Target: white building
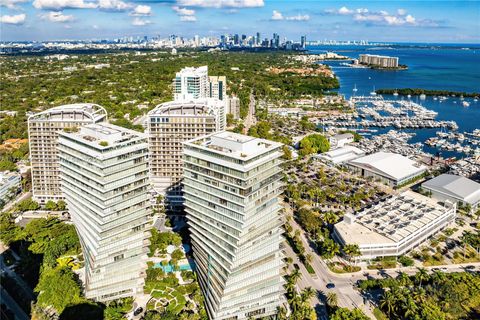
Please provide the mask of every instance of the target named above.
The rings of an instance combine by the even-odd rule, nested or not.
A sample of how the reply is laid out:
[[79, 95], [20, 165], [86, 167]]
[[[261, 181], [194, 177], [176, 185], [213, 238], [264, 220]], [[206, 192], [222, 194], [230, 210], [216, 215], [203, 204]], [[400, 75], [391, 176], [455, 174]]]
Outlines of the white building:
[[354, 135], [351, 133], [346, 133], [342, 134], [337, 134], [329, 138], [330, 148], [331, 150], [337, 148], [343, 147], [346, 143], [347, 144], [354, 142]]
[[443, 174], [423, 183], [422, 188], [432, 193], [432, 197], [440, 201], [449, 201], [463, 205], [469, 204], [473, 212], [480, 209], [480, 184], [465, 177], [451, 174]]
[[398, 67], [399, 63], [399, 58], [397, 57], [383, 56], [379, 55], [361, 54], [359, 57], [359, 62], [363, 64], [378, 66], [386, 68], [394, 68]]
[[450, 202], [446, 202], [442, 205], [432, 199], [410, 191], [407, 191], [397, 196], [392, 196], [370, 207], [364, 209], [354, 214], [346, 214], [343, 221], [335, 224], [333, 236], [340, 244], [358, 244], [361, 254], [360, 259], [372, 259], [376, 257], [391, 256], [400, 256], [413, 249], [454, 221], [456, 214], [456, 205]]
[[28, 128], [32, 182], [33, 199], [43, 204], [49, 200], [56, 201], [62, 199], [60, 187], [58, 155], [57, 149], [58, 143], [58, 131], [74, 129], [87, 124], [102, 122], [106, 120], [107, 114], [104, 108], [95, 104], [81, 103], [83, 104], [72, 104], [55, 107], [28, 117]]
[[208, 66], [202, 66], [197, 68], [191, 67], [187, 67], [176, 73], [176, 76], [173, 81], [174, 95], [174, 100], [181, 101], [190, 101], [194, 99], [206, 98], [209, 97], [209, 89]]
[[21, 186], [21, 175], [15, 172], [10, 172], [4, 171], [6, 172], [0, 172], [0, 203], [7, 203], [10, 198], [17, 194], [18, 191]]
[[234, 119], [239, 119], [240, 117], [240, 100], [239, 98], [235, 96], [232, 96], [227, 98], [227, 113], [228, 113], [232, 114]]
[[99, 301], [107, 301], [143, 293], [147, 254], [149, 242], [151, 218], [147, 190], [149, 185], [148, 174], [148, 149], [147, 138], [144, 134], [109, 124], [104, 123], [84, 126], [76, 133], [59, 132], [59, 141], [60, 174], [63, 193], [82, 246], [85, 263], [85, 297]]
[[211, 319], [246, 319], [252, 317], [264, 317], [276, 314], [276, 308], [285, 302], [282, 273], [283, 264], [281, 249], [283, 222], [280, 213], [281, 207], [279, 197], [282, 191], [282, 144], [266, 140], [228, 132], [222, 132], [188, 141], [184, 145], [184, 193], [187, 216], [200, 285], [205, 297], [206, 308]]
[[379, 152], [349, 161], [347, 165], [354, 172], [366, 178], [371, 177], [375, 180], [382, 182], [392, 187], [396, 187], [418, 177], [424, 173], [427, 168], [406, 157], [399, 154], [384, 152]]
[[209, 99], [197, 99], [193, 101], [174, 101], [161, 104], [149, 112], [147, 122], [149, 142], [151, 179], [152, 185], [157, 193], [167, 196], [166, 203], [168, 209], [178, 211], [183, 201], [180, 184], [183, 172], [183, 163], [182, 159], [183, 149], [183, 142], [225, 129], [226, 119], [225, 109], [226, 101], [207, 98]]
[[328, 164], [333, 165], [339, 165], [352, 160], [356, 159], [365, 155], [364, 151], [356, 147], [347, 145], [321, 154], [313, 155], [318, 159], [323, 161]]

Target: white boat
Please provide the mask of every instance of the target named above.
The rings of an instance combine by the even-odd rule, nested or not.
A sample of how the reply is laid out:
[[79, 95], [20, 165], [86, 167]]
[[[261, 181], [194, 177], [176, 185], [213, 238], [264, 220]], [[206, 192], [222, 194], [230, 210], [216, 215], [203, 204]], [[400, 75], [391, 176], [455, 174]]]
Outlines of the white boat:
[[398, 96], [399, 95], [397, 91], [396, 90], [393, 94], [393, 96]]
[[421, 94], [420, 97], [421, 100], [425, 100], [426, 99], [426, 95], [425, 94]]
[[356, 86], [356, 85], [355, 83], [353, 90], [353, 92], [357, 92], [358, 90]]
[[411, 98], [411, 95], [409, 94], [408, 93], [407, 98]]
[[462, 104], [464, 107], [469, 107], [470, 105], [470, 103], [466, 101], [463, 101]]
[[369, 93], [371, 94], [369, 95], [376, 96], [377, 94], [375, 90], [375, 87], [373, 87], [373, 91]]

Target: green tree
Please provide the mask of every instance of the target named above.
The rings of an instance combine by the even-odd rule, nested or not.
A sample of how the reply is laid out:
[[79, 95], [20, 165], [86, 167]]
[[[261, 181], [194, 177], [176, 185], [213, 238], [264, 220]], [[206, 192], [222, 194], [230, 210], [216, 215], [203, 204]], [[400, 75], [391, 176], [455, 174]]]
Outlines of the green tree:
[[39, 282], [35, 290], [39, 295], [38, 296], [37, 303], [44, 308], [52, 305], [59, 314], [68, 306], [72, 304], [77, 304], [83, 302], [84, 300], [81, 296], [81, 290], [75, 278], [75, 276], [69, 267], [65, 268], [48, 268], [42, 272]]

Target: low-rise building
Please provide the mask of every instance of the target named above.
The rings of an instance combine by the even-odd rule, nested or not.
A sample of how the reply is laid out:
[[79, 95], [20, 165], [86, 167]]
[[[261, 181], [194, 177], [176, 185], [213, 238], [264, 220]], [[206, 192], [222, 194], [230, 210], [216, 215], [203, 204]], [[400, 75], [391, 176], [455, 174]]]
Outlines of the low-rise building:
[[443, 174], [423, 183], [422, 188], [427, 191], [431, 192], [432, 197], [440, 201], [450, 201], [462, 205], [469, 205], [473, 212], [480, 208], [480, 184], [465, 177], [451, 174]]
[[329, 138], [330, 145], [330, 149], [332, 150], [336, 148], [342, 147], [346, 144], [354, 142], [354, 135], [351, 133], [345, 133], [341, 134], [337, 134]]
[[352, 244], [357, 244], [361, 253], [360, 259], [371, 259], [386, 256], [400, 256], [413, 249], [454, 221], [456, 214], [456, 205], [448, 201], [440, 203], [434, 199], [409, 191], [407, 191], [397, 196], [392, 196], [378, 203], [353, 214], [346, 214], [343, 220], [334, 226], [333, 236], [341, 245]]
[[12, 196], [14, 196], [18, 191], [20, 187], [21, 183], [21, 177], [19, 173], [13, 172], [0, 172], [0, 202], [8, 202]]
[[361, 157], [365, 155], [364, 151], [356, 147], [347, 145], [327, 152], [322, 154], [315, 155], [316, 158], [328, 164], [333, 165], [339, 165], [351, 160]]
[[397, 187], [420, 176], [425, 172], [427, 168], [410, 159], [399, 154], [386, 152], [379, 152], [349, 161], [347, 165], [352, 171], [366, 178], [372, 177], [373, 179], [386, 184], [392, 187]]

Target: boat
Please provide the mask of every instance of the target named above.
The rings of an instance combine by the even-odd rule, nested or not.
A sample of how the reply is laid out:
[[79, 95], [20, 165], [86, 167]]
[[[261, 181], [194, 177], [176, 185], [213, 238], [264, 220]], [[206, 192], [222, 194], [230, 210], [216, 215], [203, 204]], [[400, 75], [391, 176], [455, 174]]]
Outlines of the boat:
[[407, 98], [411, 98], [411, 95], [409, 94], [408, 93]]
[[353, 92], [357, 92], [358, 90], [356, 86], [356, 85], [355, 83], [353, 90]]
[[398, 96], [399, 95], [397, 91], [396, 90], [393, 94], [393, 96]]
[[464, 107], [469, 107], [470, 105], [470, 103], [466, 101], [463, 101], [462, 104]]
[[426, 99], [426, 95], [425, 94], [421, 94], [420, 97], [421, 100], [425, 100]]
[[374, 85], [373, 90], [374, 91], [370, 92], [370, 95], [374, 96], [378, 95], [377, 94], [375, 90], [375, 86]]

